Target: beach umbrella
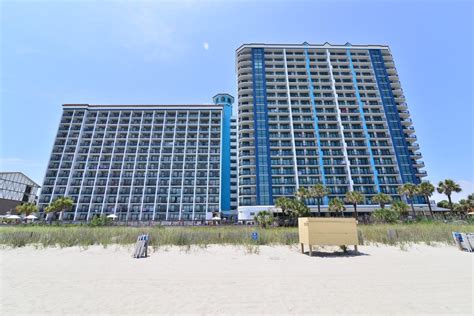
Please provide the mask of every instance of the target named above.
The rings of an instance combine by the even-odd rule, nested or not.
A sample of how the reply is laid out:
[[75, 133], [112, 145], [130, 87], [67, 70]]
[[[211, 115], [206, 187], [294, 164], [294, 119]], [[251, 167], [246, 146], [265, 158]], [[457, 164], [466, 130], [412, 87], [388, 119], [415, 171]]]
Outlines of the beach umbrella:
[[10, 215], [6, 216], [6, 219], [21, 219], [21, 217], [17, 215]]
[[31, 214], [29, 215], [24, 218], [29, 219], [35, 220], [33, 219], [37, 219], [39, 218], [34, 215]]

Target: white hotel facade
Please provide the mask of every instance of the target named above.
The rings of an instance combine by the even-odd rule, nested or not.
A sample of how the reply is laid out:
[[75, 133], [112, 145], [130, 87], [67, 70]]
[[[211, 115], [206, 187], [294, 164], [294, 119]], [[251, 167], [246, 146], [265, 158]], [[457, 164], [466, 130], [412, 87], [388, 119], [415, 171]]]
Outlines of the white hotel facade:
[[41, 210], [58, 196], [70, 196], [74, 201], [74, 209], [65, 213], [63, 219], [78, 221], [90, 220], [93, 216], [116, 214], [119, 221], [186, 221], [203, 220], [212, 216], [215, 211], [231, 216], [237, 209], [237, 189], [236, 142], [235, 119], [231, 119], [233, 97], [227, 94], [218, 94], [213, 98], [214, 104], [210, 105], [107, 105], [65, 104], [59, 127], [46, 173], [39, 202]]
[[[310, 187], [317, 183], [322, 183], [330, 190], [330, 196], [324, 200], [324, 206], [334, 197], [343, 198], [346, 192], [354, 190], [360, 191], [365, 197], [365, 204], [370, 206], [372, 197], [379, 192], [389, 194], [395, 199], [400, 199], [397, 189], [403, 183], [419, 183], [426, 174], [422, 169], [424, 165], [411, 119], [392, 56], [387, 46], [358, 45], [311, 45], [305, 43], [298, 45], [244, 44], [236, 50], [238, 89], [239, 187], [239, 219], [250, 219], [260, 210], [271, 208], [278, 197], [292, 197], [299, 187]], [[315, 206], [315, 201], [308, 200], [310, 205]]]

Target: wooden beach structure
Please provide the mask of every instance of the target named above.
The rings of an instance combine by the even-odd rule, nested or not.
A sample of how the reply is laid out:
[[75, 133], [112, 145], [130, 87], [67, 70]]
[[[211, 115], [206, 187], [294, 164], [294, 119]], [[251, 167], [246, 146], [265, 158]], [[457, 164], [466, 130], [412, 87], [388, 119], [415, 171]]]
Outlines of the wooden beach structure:
[[352, 218], [348, 218], [300, 217], [298, 219], [299, 237], [299, 241], [301, 245], [301, 252], [304, 253], [304, 244], [308, 245], [309, 249], [309, 255], [312, 256], [313, 246], [340, 246], [345, 250], [348, 245], [353, 245], [356, 252], [359, 251], [357, 247], [359, 244], [356, 219]]
[[145, 234], [138, 236], [134, 249], [132, 256], [134, 258], [146, 258], [147, 256], [148, 244], [149, 238], [148, 234]]

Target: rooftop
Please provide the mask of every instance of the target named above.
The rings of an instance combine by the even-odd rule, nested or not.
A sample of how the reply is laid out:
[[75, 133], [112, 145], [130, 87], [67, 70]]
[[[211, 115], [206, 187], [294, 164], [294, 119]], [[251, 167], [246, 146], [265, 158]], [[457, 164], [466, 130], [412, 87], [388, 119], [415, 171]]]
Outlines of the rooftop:
[[41, 186], [34, 181], [23, 173], [21, 172], [15, 172], [11, 171], [13, 172], [0, 172], [0, 180], [11, 180], [5, 177], [9, 175], [13, 176], [15, 175], [19, 176], [25, 180], [26, 180], [25, 182], [31, 185], [39, 188]]
[[236, 49], [236, 53], [237, 52], [244, 48], [254, 47], [256, 48], [260, 47], [267, 48], [302, 48], [306, 47], [311, 48], [337, 48], [366, 49], [385, 49], [389, 50], [389, 45], [370, 45], [362, 44], [354, 45], [348, 42], [342, 45], [340, 44], [333, 44], [326, 42], [323, 44], [311, 44], [304, 42], [300, 44], [276, 44], [254, 43], [247, 43], [242, 45]]
[[223, 105], [214, 104], [211, 103], [207, 104], [127, 104], [117, 105], [109, 104], [98, 105], [96, 104], [62, 104], [63, 108], [74, 108], [95, 109], [154, 109], [173, 108], [173, 109], [196, 108], [204, 108], [221, 109]]

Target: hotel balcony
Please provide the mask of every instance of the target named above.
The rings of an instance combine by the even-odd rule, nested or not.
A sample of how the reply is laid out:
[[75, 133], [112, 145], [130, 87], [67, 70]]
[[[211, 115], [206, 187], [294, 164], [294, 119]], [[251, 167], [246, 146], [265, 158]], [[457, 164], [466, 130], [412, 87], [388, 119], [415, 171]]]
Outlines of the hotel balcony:
[[399, 116], [404, 119], [406, 119], [410, 117], [410, 112], [407, 110], [403, 110], [399, 111]]
[[411, 119], [409, 118], [405, 118], [401, 120], [401, 123], [407, 126], [411, 126], [413, 123]]
[[401, 110], [407, 110], [408, 108], [408, 107], [406, 102], [402, 102], [398, 104], [398, 109]]
[[413, 126], [405, 126], [404, 125], [403, 130], [406, 134], [411, 134], [415, 133], [415, 130]]
[[417, 175], [421, 177], [425, 177], [427, 176], [427, 172], [424, 170], [418, 170], [416, 173]]
[[395, 79], [395, 80], [392, 81], [392, 79], [390, 83], [392, 88], [395, 89], [401, 89], [401, 85], [400, 81]]
[[418, 168], [422, 168], [426, 166], [425, 165], [424, 161], [420, 160], [418, 160], [414, 162], [414, 166]]

